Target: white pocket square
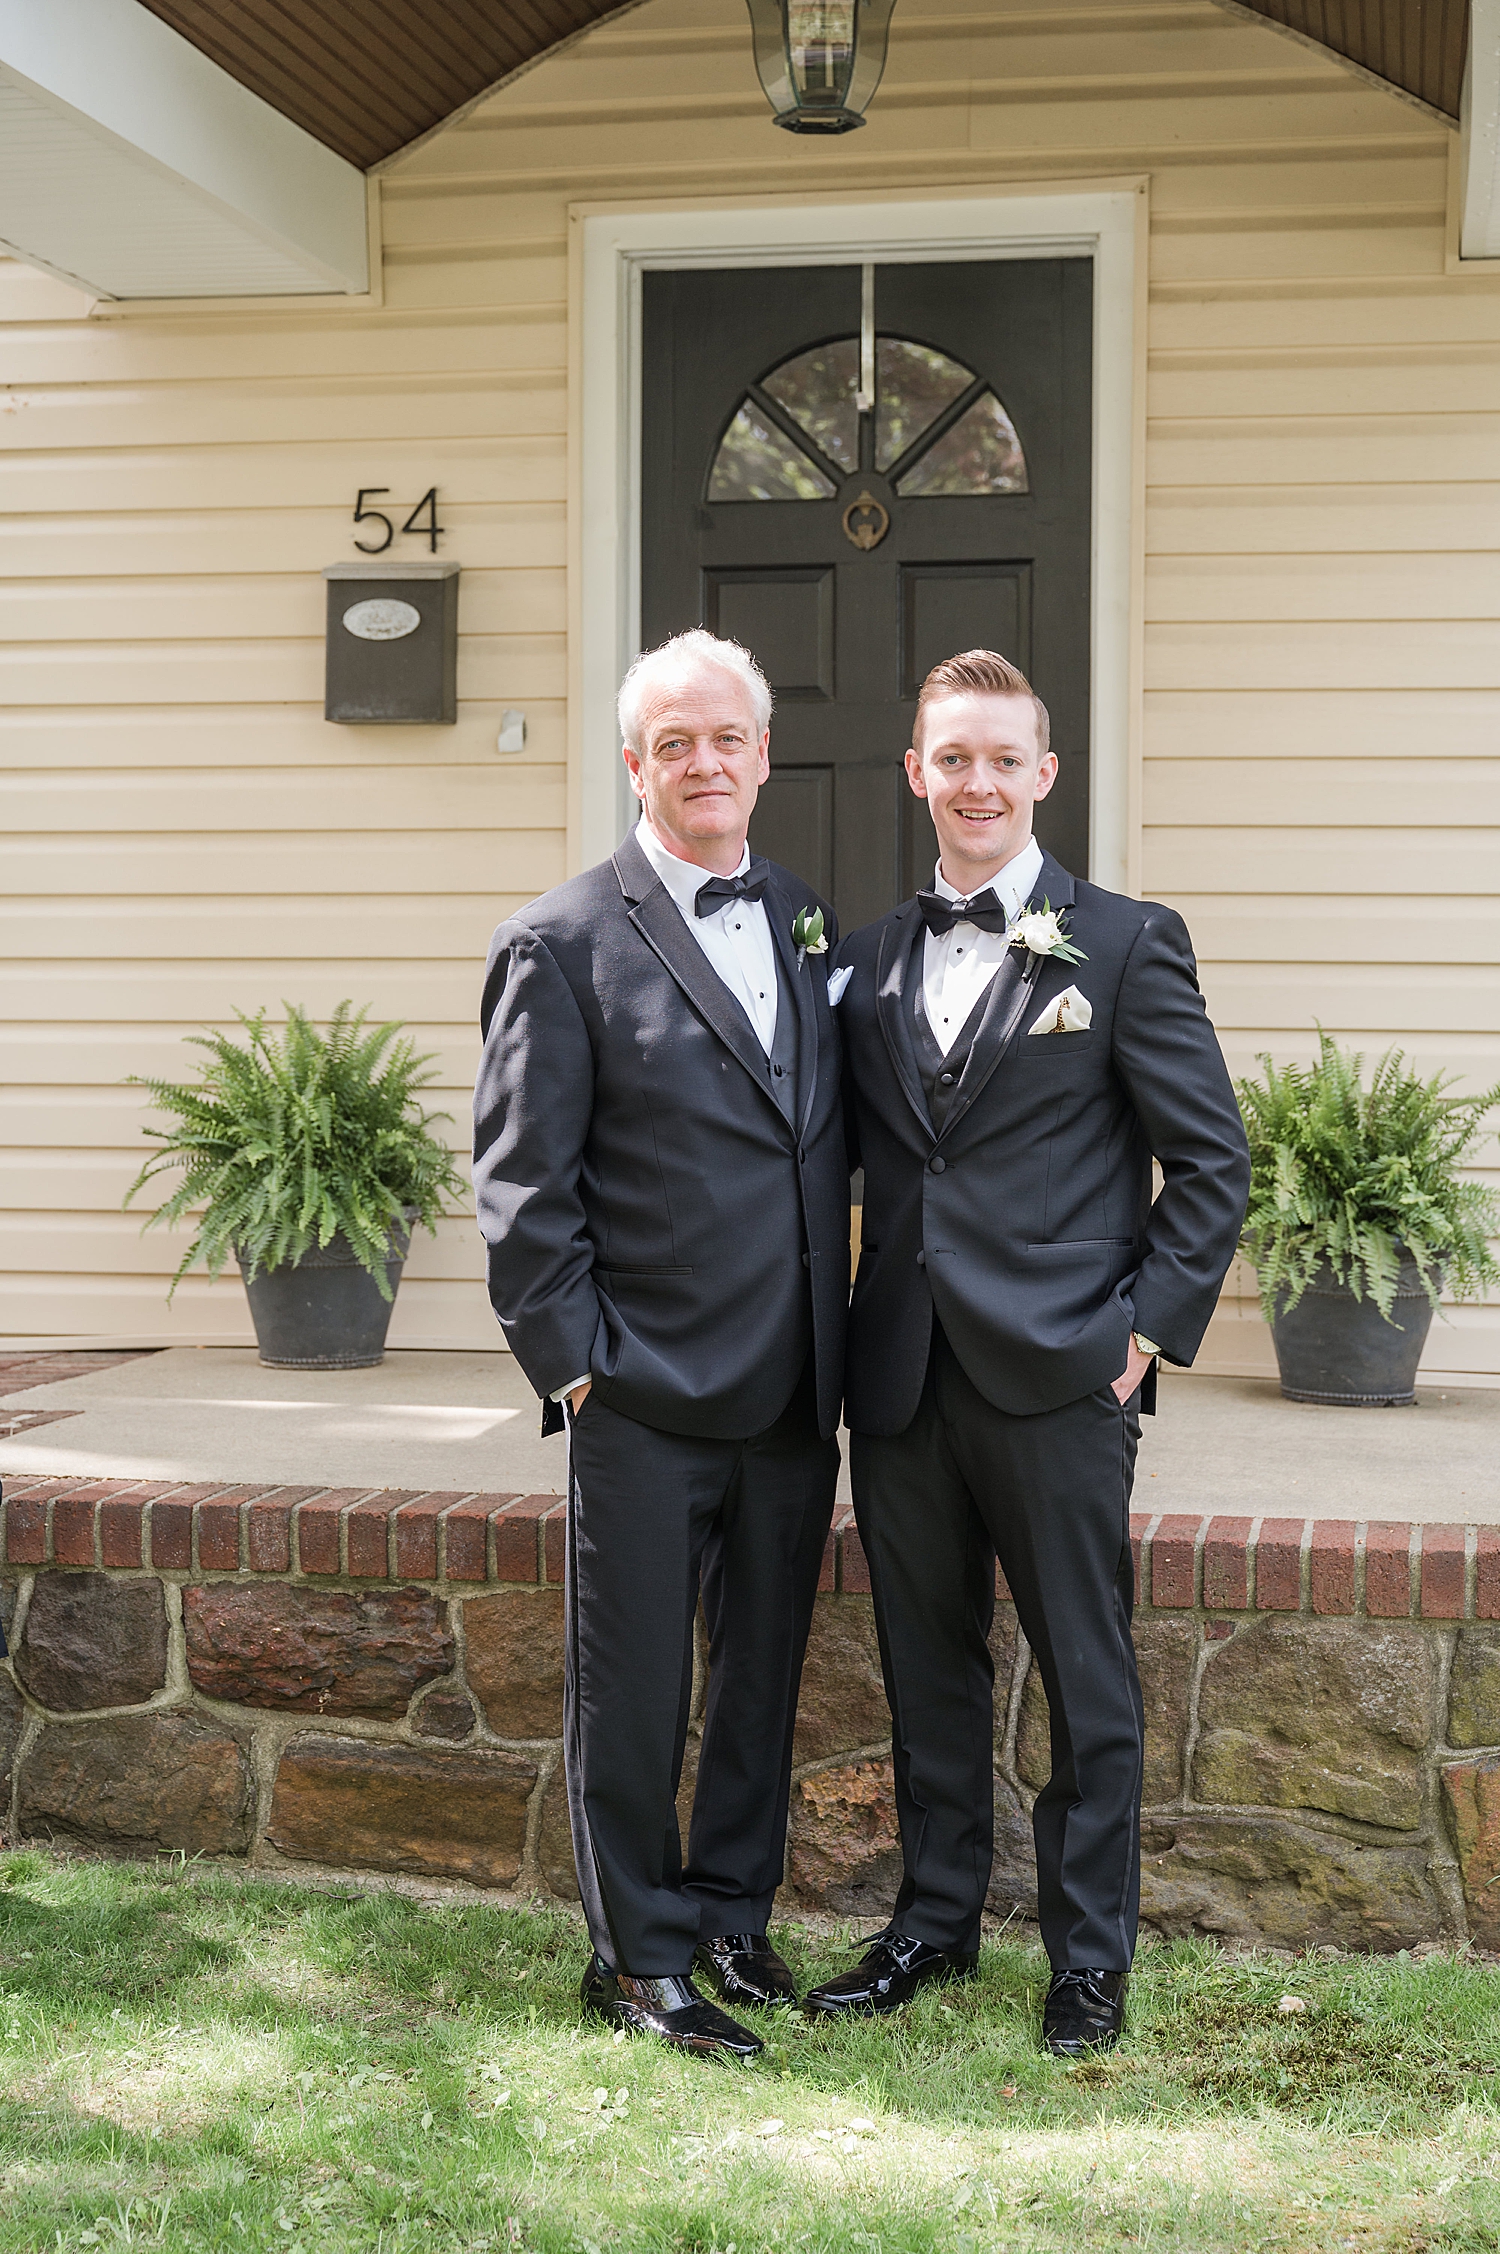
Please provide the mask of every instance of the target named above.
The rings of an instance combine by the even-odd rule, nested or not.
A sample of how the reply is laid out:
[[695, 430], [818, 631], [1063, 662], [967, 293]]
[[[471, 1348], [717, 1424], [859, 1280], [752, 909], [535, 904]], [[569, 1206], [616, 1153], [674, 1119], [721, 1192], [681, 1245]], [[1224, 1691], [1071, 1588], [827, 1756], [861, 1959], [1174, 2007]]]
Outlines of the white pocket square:
[[828, 998], [830, 1007], [837, 1007], [845, 992], [853, 974], [853, 966], [846, 966], [831, 972], [828, 981]]
[[1076, 986], [1071, 985], [1051, 1001], [1028, 1029], [1029, 1035], [1037, 1035], [1086, 1030], [1092, 1023], [1092, 1006]]

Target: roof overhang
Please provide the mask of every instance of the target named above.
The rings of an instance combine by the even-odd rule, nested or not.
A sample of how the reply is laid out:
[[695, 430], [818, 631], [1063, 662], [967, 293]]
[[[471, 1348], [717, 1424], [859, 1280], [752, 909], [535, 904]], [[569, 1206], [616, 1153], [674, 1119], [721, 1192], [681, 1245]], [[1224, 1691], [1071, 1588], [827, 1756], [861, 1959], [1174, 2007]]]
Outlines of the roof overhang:
[[627, 14], [643, 0], [351, 0], [140, 0], [143, 5], [246, 87], [336, 153], [366, 172], [388, 162], [468, 111], [478, 101], [608, 20]]
[[1331, 56], [1357, 75], [1411, 103], [1458, 132], [1454, 226], [1448, 271], [1482, 262], [1500, 262], [1500, 0], [1360, 0], [1360, 4], [1330, 4], [1330, 0], [1216, 0], [1221, 9], [1243, 20], [1260, 22]]
[[1333, 57], [1359, 77], [1411, 103], [1450, 126], [1458, 123], [1470, 0], [1216, 0], [1227, 13], [1272, 26], [1289, 37]]
[[100, 297], [153, 298], [361, 292], [368, 288], [366, 188], [361, 172], [245, 87], [133, 0], [0, 0], [0, 240], [20, 258]]
[[[342, 0], [0, 0], [0, 246], [99, 297], [152, 299], [362, 293], [370, 288], [366, 174], [535, 62], [642, 2], [635, 0], [424, 0], [420, 7], [382, 0], [363, 16]], [[1298, 39], [1451, 126], [1461, 124], [1461, 259], [1500, 259], [1500, 0], [1314, 0], [1217, 0], [1226, 12]]]

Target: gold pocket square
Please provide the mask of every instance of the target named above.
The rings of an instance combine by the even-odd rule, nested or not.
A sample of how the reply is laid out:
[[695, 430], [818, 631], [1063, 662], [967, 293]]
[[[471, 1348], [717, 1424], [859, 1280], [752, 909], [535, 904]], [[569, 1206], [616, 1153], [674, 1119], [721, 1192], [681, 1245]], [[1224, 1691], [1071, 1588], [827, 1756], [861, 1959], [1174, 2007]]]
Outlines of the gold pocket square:
[[1071, 985], [1051, 1001], [1028, 1029], [1029, 1035], [1037, 1035], [1087, 1030], [1092, 1023], [1092, 1006], [1076, 986]]

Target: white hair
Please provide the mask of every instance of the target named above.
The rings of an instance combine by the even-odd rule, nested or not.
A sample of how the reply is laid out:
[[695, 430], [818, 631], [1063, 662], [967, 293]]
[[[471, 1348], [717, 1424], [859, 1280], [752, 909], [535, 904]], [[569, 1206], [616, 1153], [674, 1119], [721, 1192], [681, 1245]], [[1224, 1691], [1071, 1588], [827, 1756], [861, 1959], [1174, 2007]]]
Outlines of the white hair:
[[710, 667], [733, 677], [744, 690], [750, 707], [756, 740], [765, 734], [771, 719], [773, 699], [770, 683], [751, 652], [734, 641], [719, 638], [699, 627], [677, 634], [654, 649], [638, 655], [627, 672], [618, 694], [617, 711], [622, 740], [637, 757], [641, 756], [641, 711], [646, 695], [666, 677], [683, 678]]

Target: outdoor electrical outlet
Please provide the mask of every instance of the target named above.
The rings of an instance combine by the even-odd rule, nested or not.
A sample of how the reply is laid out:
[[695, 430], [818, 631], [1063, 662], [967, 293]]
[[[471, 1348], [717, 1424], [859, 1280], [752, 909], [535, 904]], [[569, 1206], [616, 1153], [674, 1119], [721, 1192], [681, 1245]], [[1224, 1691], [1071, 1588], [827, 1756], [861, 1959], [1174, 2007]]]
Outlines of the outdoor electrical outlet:
[[527, 720], [524, 711], [507, 708], [502, 713], [496, 748], [498, 753], [503, 756], [517, 755], [525, 750], [527, 735]]

